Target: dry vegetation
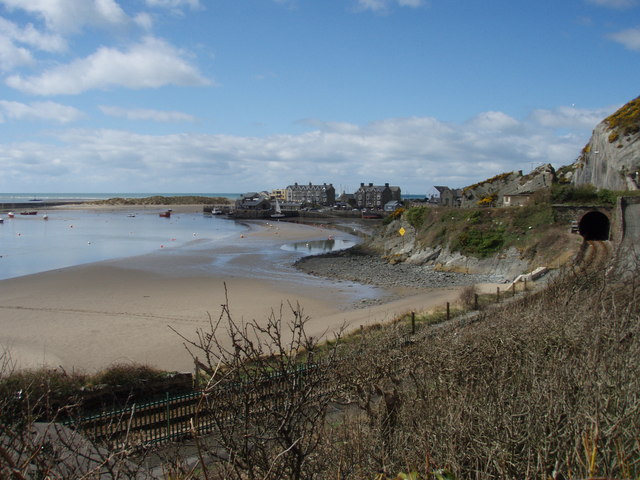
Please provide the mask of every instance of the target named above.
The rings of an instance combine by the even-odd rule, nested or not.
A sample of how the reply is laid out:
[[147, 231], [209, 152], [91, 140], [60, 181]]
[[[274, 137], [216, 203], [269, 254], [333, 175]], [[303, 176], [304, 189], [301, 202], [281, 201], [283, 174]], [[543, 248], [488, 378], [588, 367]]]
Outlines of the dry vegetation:
[[[467, 327], [435, 333], [403, 350], [394, 349], [387, 334], [364, 342], [359, 357], [370, 361], [349, 363], [352, 372], [341, 371], [347, 377], [358, 379], [354, 394], [364, 406], [360, 415], [349, 419], [350, 426], [342, 431], [346, 447], [337, 454], [349, 458], [350, 478], [371, 478], [376, 468], [391, 472], [415, 470], [425, 477], [442, 468], [457, 478], [583, 478], [597, 476], [612, 478], [637, 478], [640, 473], [640, 398], [640, 369], [638, 293], [636, 284], [610, 284], [601, 272], [569, 272], [546, 290], [513, 303]], [[368, 404], [372, 391], [379, 392], [377, 402]]]
[[[242, 382], [247, 386], [235, 404], [224, 404], [231, 417], [222, 415], [212, 436], [197, 438], [196, 466], [175, 460], [164, 478], [295, 479], [382, 479], [415, 472], [411, 478], [634, 478], [640, 477], [640, 354], [638, 265], [624, 284], [607, 277], [608, 265], [587, 271], [570, 269], [546, 288], [481, 314], [472, 325], [444, 328], [423, 327], [410, 341], [401, 323], [366, 331], [347, 342], [339, 340], [324, 350], [303, 332], [306, 318], [298, 307], [271, 315], [265, 324], [235, 323], [227, 306], [208, 330], [183, 338], [211, 375], [207, 388]], [[33, 464], [53, 478], [92, 478], [96, 476], [56, 476], [57, 461], [50, 449], [27, 442], [25, 431], [30, 419], [5, 414], [0, 433], [1, 478], [45, 478], [31, 475]], [[291, 385], [276, 394], [273, 401], [255, 398], [266, 378], [321, 359], [329, 375], [309, 377], [310, 381]], [[134, 478], [130, 469], [114, 470], [113, 464], [119, 457], [107, 456], [102, 467], [120, 475], [106, 478]], [[214, 410], [225, 397], [212, 398], [212, 403], [203, 400], [202, 412]], [[3, 398], [2, 412], [10, 412], [18, 397]], [[221, 349], [220, 335], [230, 335], [233, 340], [231, 349]], [[31, 458], [30, 462], [16, 462], [16, 446], [25, 446], [18, 458]]]

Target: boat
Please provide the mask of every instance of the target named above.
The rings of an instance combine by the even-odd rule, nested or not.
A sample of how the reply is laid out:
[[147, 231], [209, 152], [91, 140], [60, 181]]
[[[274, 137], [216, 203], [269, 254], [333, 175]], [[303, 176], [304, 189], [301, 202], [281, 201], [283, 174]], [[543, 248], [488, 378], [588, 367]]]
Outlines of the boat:
[[45, 214], [42, 216], [43, 220], [48, 220], [48, 216], [49, 215]]
[[38, 212], [36, 211], [24, 211], [19, 213], [21, 214], [19, 215], [37, 215]]
[[275, 213], [271, 214], [271, 218], [281, 218], [285, 217], [285, 214], [282, 213], [281, 208], [279, 204], [278, 200], [276, 197], [275, 204], [274, 212]]
[[362, 214], [362, 218], [365, 219], [380, 219], [382, 218], [382, 214], [372, 211], [363, 211]]
[[132, 218], [136, 217], [134, 216], [136, 215], [131, 213], [127, 215], [127, 217]]
[[170, 209], [164, 212], [160, 213], [159, 214], [160, 217], [169, 218], [171, 217], [172, 210]]
[[212, 207], [211, 214], [214, 215], [222, 215], [224, 212], [221, 210], [215, 207], [213, 209]]
[[1, 225], [4, 221], [4, 219], [0, 217], [0, 223]]
[[15, 215], [14, 212], [11, 211], [7, 213], [8, 218], [14, 218]]

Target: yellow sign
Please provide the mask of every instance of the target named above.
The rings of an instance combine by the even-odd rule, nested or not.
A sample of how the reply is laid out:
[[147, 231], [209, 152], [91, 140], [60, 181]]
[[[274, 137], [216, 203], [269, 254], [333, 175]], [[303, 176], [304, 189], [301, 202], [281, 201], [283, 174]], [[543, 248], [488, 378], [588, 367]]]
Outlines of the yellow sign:
[[404, 235], [406, 232], [404, 228], [402, 227], [401, 227], [398, 232], [400, 232], [398, 233], [402, 236], [404, 236]]

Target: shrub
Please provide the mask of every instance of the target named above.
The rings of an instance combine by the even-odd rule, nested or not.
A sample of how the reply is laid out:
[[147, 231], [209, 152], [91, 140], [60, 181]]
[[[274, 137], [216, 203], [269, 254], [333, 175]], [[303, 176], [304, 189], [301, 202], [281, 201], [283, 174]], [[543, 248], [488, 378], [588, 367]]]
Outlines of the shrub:
[[164, 373], [149, 366], [137, 364], [126, 364], [116, 364], [101, 372], [95, 377], [95, 382], [99, 384], [105, 384], [113, 386], [129, 386], [138, 385], [152, 380], [156, 380], [163, 377]]
[[424, 225], [425, 219], [427, 212], [427, 207], [410, 207], [406, 212], [405, 216], [407, 220], [410, 225], [417, 229]]

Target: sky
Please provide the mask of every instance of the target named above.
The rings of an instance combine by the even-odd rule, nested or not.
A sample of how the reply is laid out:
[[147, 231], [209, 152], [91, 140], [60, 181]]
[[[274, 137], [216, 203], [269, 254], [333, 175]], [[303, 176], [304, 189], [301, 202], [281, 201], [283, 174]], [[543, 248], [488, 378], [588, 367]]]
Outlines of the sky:
[[521, 170], [525, 173], [547, 162], [557, 168], [575, 162], [598, 122], [640, 94], [640, 0], [26, 0], [0, 0], [0, 192], [150, 192], [246, 192], [282, 188], [294, 183], [333, 184], [338, 193], [352, 193], [363, 183], [399, 185], [405, 194], [432, 194], [436, 184], [462, 188], [500, 173]]

